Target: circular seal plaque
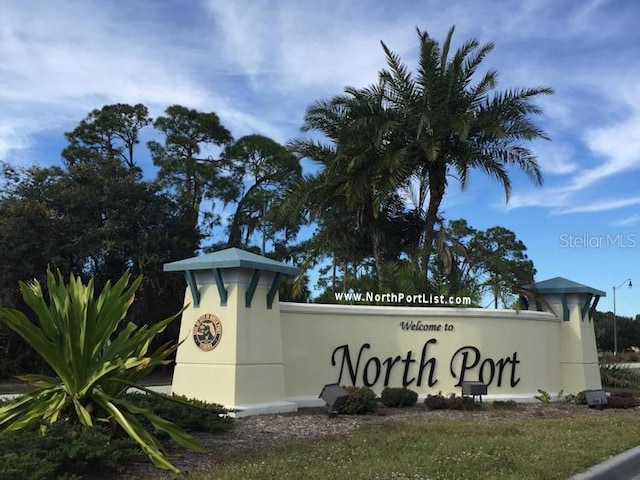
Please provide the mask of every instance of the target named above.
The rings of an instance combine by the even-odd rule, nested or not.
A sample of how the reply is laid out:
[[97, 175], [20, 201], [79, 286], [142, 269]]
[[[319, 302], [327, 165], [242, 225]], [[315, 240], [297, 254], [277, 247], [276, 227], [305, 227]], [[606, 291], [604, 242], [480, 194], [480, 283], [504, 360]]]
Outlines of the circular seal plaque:
[[214, 349], [219, 344], [222, 334], [222, 325], [220, 319], [216, 316], [212, 314], [204, 314], [198, 318], [193, 328], [193, 338], [196, 345], [203, 351], [208, 352]]

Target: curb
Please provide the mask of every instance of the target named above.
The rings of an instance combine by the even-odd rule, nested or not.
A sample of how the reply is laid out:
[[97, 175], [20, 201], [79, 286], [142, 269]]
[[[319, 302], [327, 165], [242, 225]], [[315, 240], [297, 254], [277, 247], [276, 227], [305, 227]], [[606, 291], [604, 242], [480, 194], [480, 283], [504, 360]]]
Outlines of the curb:
[[640, 446], [637, 446], [590, 468], [585, 472], [572, 476], [567, 480], [631, 480], [640, 478]]

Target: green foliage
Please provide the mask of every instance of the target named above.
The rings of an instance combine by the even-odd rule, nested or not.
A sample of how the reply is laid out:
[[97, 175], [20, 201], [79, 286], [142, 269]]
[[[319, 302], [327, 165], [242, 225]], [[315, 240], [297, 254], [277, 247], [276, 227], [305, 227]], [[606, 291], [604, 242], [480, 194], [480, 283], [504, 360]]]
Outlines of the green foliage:
[[617, 341], [618, 350], [617, 355], [613, 355], [614, 345], [614, 317], [613, 312], [609, 311], [608, 312], [596, 311], [593, 316], [594, 328], [596, 336], [596, 340], [599, 351], [604, 352], [600, 359], [600, 363], [631, 362], [635, 362], [640, 361], [640, 352], [628, 351], [640, 347], [640, 315], [635, 318], [616, 315]]
[[170, 399], [160, 396], [137, 393], [128, 393], [123, 397], [138, 407], [150, 410], [160, 417], [179, 426], [187, 431], [210, 432], [224, 432], [230, 430], [233, 426], [233, 418], [229, 415], [230, 411], [218, 404], [209, 403], [195, 399], [190, 399], [184, 396], [172, 395]]
[[[298, 158], [287, 149], [270, 138], [259, 135], [248, 135], [239, 139], [227, 148], [224, 154], [225, 160], [233, 175], [242, 186], [234, 202], [236, 206], [228, 229], [229, 233], [226, 247], [247, 248], [254, 233], [259, 232], [265, 246], [267, 237], [270, 242], [284, 244], [294, 236], [303, 222], [302, 217], [294, 215], [277, 215], [279, 208], [283, 201], [286, 192], [292, 184], [300, 179], [302, 170]], [[279, 233], [283, 235], [282, 241], [276, 237]]]
[[580, 392], [578, 393], [570, 393], [563, 396], [559, 399], [564, 403], [578, 403], [578, 399], [580, 394]]
[[388, 407], [401, 407], [412, 406], [417, 403], [418, 395], [417, 393], [405, 387], [397, 388], [385, 387], [382, 392], [380, 398], [381, 403]]
[[515, 233], [503, 227], [496, 226], [476, 233], [471, 243], [471, 250], [473, 257], [474, 266], [477, 270], [481, 279], [480, 284], [484, 290], [490, 293], [494, 301], [494, 307], [498, 308], [499, 300], [506, 307], [514, 298], [511, 290], [513, 286], [526, 285], [532, 285], [536, 271], [532, 262], [525, 253], [527, 249], [523, 242], [517, 239]]
[[440, 393], [436, 395], [428, 394], [424, 401], [426, 407], [430, 410], [443, 410], [448, 409], [448, 403], [447, 398]]
[[[137, 178], [115, 160], [104, 160], [100, 162], [75, 162], [66, 169], [32, 167], [16, 171], [14, 179], [3, 192], [0, 202], [0, 305], [26, 310], [17, 285], [19, 280], [36, 278], [44, 285], [48, 266], [66, 274], [70, 272], [93, 278], [97, 289], [101, 289], [108, 280], [117, 278], [129, 267], [134, 275], [144, 272], [143, 283], [137, 294], [136, 302], [130, 309], [130, 318], [139, 325], [151, 318], [163, 318], [181, 308], [185, 281], [178, 276], [168, 275], [161, 270], [164, 263], [193, 255], [198, 244], [197, 232], [187, 227], [185, 219], [180, 216], [175, 203], [154, 184]], [[0, 329], [0, 376], [6, 377], [21, 373], [43, 371], [42, 359], [18, 336], [3, 325]], [[170, 325], [154, 342], [155, 346], [177, 336], [177, 323]]]
[[453, 410], [475, 410], [481, 408], [481, 404], [475, 402], [472, 397], [466, 396], [456, 396], [455, 394], [451, 394], [447, 400], [448, 409]]
[[427, 270], [429, 255], [438, 247], [436, 225], [441, 222], [440, 207], [449, 183], [448, 176], [453, 170], [462, 190], [467, 187], [472, 171], [478, 169], [503, 185], [507, 201], [512, 190], [508, 172], [511, 167], [520, 168], [537, 186], [542, 184], [542, 175], [533, 152], [523, 144], [526, 140], [549, 139], [545, 132], [534, 124], [532, 117], [541, 113], [534, 100], [553, 91], [549, 88], [512, 89], [505, 91], [495, 91], [498, 73], [490, 69], [481, 76], [476, 75], [483, 61], [494, 47], [491, 43], [482, 45], [475, 39], [465, 42], [454, 53], [451, 48], [454, 28], [451, 28], [443, 43], [439, 43], [424, 31], [418, 31], [419, 41], [418, 69], [414, 73], [403, 63], [401, 57], [382, 43], [389, 67], [378, 74], [388, 102], [387, 110], [397, 114], [392, 130], [403, 138], [398, 153], [403, 156], [410, 152], [410, 172], [422, 187], [416, 206], [420, 209], [426, 206], [423, 219], [424, 244], [423, 249], [423, 269]]
[[541, 389], [536, 390], [538, 391], [539, 395], [533, 397], [543, 403], [547, 404], [551, 402], [551, 395], [547, 392]]
[[453, 393], [446, 397], [444, 397], [441, 392], [436, 395], [429, 394], [424, 401], [426, 407], [430, 410], [473, 410], [478, 408], [481, 406], [475, 403], [472, 397], [463, 397], [457, 396]]
[[93, 110], [73, 131], [64, 134], [70, 144], [63, 150], [62, 155], [68, 165], [91, 162], [99, 163], [107, 159], [115, 159], [131, 172], [138, 174], [142, 171], [137, 165], [134, 156], [134, 146], [139, 143], [140, 131], [151, 123], [147, 107], [141, 104], [133, 106], [124, 104], [114, 104]]
[[369, 387], [364, 387], [344, 386], [343, 388], [348, 392], [349, 397], [340, 409], [340, 413], [347, 414], [363, 414], [370, 413], [376, 410], [377, 406], [377, 398], [374, 392]]
[[[178, 105], [172, 105], [165, 110], [165, 116], [158, 117], [154, 122], [154, 127], [165, 135], [164, 144], [153, 140], [148, 144], [154, 164], [159, 168], [158, 180], [163, 187], [175, 192], [181, 214], [187, 217], [192, 229], [198, 230], [200, 204], [204, 198], [220, 198], [224, 203], [238, 197], [238, 182], [233, 178], [223, 174], [225, 163], [219, 158], [215, 159], [210, 155], [202, 154], [202, 150], [209, 150], [213, 147], [220, 147], [232, 141], [231, 133], [222, 125], [218, 116], [213, 112], [205, 113]], [[217, 219], [207, 219], [207, 221], [215, 223]]]
[[619, 393], [611, 395], [607, 398], [607, 408], [622, 409], [636, 408], [640, 405], [640, 401], [632, 394], [626, 395]]
[[108, 282], [98, 296], [94, 298], [94, 280], [84, 285], [80, 279], [71, 274], [69, 284], [65, 284], [61, 274], [47, 271], [48, 302], [39, 281], [19, 284], [24, 301], [39, 320], [35, 325], [21, 312], [15, 309], [0, 308], [0, 319], [32, 346], [57, 376], [29, 374], [18, 377], [39, 388], [21, 396], [0, 408], [0, 425], [7, 431], [30, 429], [44, 422], [51, 423], [67, 419], [88, 427], [106, 421], [118, 426], [138, 444], [158, 467], [178, 471], [167, 458], [159, 441], [141, 425], [139, 418], [145, 418], [155, 429], [165, 432], [177, 443], [188, 448], [201, 449], [201, 445], [183, 430], [147, 409], [138, 407], [122, 397], [126, 390], [158, 366], [167, 364], [176, 347], [166, 344], [149, 353], [151, 341], [175, 319], [176, 315], [149, 326], [138, 327], [130, 322], [124, 323], [127, 312], [142, 281], [140, 276], [130, 284], [130, 273], [126, 273], [114, 284]]
[[574, 402], [579, 405], [586, 405], [587, 403], [586, 399], [586, 395], [585, 391], [580, 391], [582, 392], [579, 392], [575, 395]]
[[617, 364], [600, 364], [600, 374], [603, 387], [620, 388], [640, 388], [640, 374], [634, 369]]
[[[611, 352], [606, 352], [599, 355], [599, 363], [636, 363], [640, 362], [640, 352], [632, 351], [626, 351], [624, 352], [620, 352], [616, 355]], [[631, 332], [625, 328], [627, 334], [634, 335], [630, 337], [625, 335], [624, 339], [625, 343], [636, 342], [632, 344], [640, 344], [640, 337], [635, 336], [635, 332]], [[631, 320], [623, 317], [618, 319], [618, 326], [625, 323]], [[635, 320], [631, 321], [635, 323]], [[618, 341], [621, 341], [620, 337]]]
[[134, 442], [128, 438], [114, 438], [109, 430], [101, 425], [89, 428], [68, 422], [60, 421], [48, 426], [44, 434], [34, 429], [0, 433], [0, 478], [28, 478], [32, 479], [71, 478], [93, 478], [97, 472], [104, 473], [122, 472], [127, 462], [139, 454], [140, 450]]

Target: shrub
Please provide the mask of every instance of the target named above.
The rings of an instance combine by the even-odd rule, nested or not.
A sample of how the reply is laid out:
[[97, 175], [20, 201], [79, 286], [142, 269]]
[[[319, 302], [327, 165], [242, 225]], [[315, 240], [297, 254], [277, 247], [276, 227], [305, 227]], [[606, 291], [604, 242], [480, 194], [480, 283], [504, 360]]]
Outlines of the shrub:
[[585, 405], [587, 404], [586, 395], [585, 391], [581, 391], [575, 395], [575, 399], [574, 400], [576, 404], [581, 405]]
[[518, 408], [518, 404], [513, 400], [508, 400], [504, 401], [498, 400], [494, 400], [496, 401], [493, 401], [492, 405], [495, 410], [515, 410]]
[[233, 426], [233, 419], [229, 415], [230, 411], [218, 404], [209, 403], [179, 395], [172, 395], [170, 399], [152, 394], [130, 393], [124, 397], [138, 407], [150, 410], [162, 418], [174, 423], [187, 431], [210, 432], [222, 432], [230, 430]]
[[601, 382], [603, 387], [616, 388], [640, 388], [640, 376], [635, 369], [634, 369], [616, 364], [601, 364], [600, 367]]
[[430, 410], [441, 410], [448, 409], [448, 403], [447, 399], [440, 393], [436, 395], [429, 394], [424, 401], [426, 407]]
[[452, 393], [446, 400], [448, 405], [447, 408], [451, 410], [473, 410], [481, 407], [480, 405], [475, 403], [474, 398], [466, 396], [459, 397]]
[[472, 397], [459, 397], [452, 393], [448, 397], [444, 397], [441, 392], [437, 395], [429, 395], [426, 397], [424, 402], [426, 407], [430, 410], [441, 410], [445, 409], [454, 410], [473, 410], [481, 407], [480, 405], [475, 403]]
[[540, 395], [533, 396], [533, 397], [543, 403], [548, 404], [551, 402], [551, 395], [547, 392], [543, 390], [539, 389], [537, 390]]
[[405, 387], [399, 388], [395, 388], [385, 387], [382, 392], [380, 399], [383, 404], [388, 407], [400, 407], [413, 406], [417, 403], [418, 395], [417, 393]]
[[35, 314], [37, 322], [33, 322], [22, 312], [9, 308], [0, 308], [0, 319], [26, 341], [44, 360], [56, 376], [24, 375], [19, 378], [38, 387], [0, 408], [0, 427], [11, 430], [32, 429], [43, 422], [50, 423], [66, 420], [90, 427], [105, 421], [116, 426], [136, 441], [157, 467], [179, 472], [168, 459], [158, 439], [140, 423], [141, 419], [169, 436], [181, 446], [203, 451], [201, 443], [176, 425], [161, 418], [150, 410], [137, 407], [123, 398], [126, 390], [152, 371], [155, 367], [168, 364], [176, 346], [163, 345], [154, 351], [149, 351], [152, 340], [176, 319], [176, 315], [150, 325], [138, 326], [132, 322], [125, 322], [128, 310], [142, 281], [141, 275], [130, 284], [130, 273], [125, 273], [116, 283], [107, 282], [98, 297], [94, 299], [94, 280], [84, 284], [81, 279], [72, 275], [67, 285], [59, 271], [56, 276], [49, 270], [47, 274], [46, 296], [39, 282], [19, 283], [24, 302]]
[[625, 396], [617, 394], [615, 395], [611, 395], [608, 399], [607, 408], [626, 409], [630, 408], [634, 408], [640, 405], [638, 399], [633, 396]]
[[29, 452], [3, 451], [0, 454], [0, 478], [7, 479], [29, 478], [40, 479], [55, 478], [56, 465], [41, 457], [39, 453]]
[[369, 387], [363, 387], [345, 386], [344, 389], [348, 392], [349, 397], [340, 409], [340, 413], [349, 414], [363, 414], [370, 413], [376, 410], [377, 406], [377, 398], [374, 392]]
[[124, 471], [124, 465], [132, 458], [142, 452], [130, 438], [113, 438], [107, 428], [99, 426], [92, 428], [84, 427], [61, 421], [49, 426], [45, 433], [41, 434], [35, 429], [0, 433], [0, 478], [84, 478], [92, 478], [97, 473], [118, 473]]

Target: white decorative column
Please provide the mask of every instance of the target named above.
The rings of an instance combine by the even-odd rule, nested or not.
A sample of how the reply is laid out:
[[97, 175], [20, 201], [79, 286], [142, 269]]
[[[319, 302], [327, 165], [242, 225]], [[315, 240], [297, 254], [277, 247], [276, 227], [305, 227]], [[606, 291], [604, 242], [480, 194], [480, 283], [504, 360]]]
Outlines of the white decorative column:
[[171, 392], [206, 401], [218, 403], [237, 410], [236, 417], [264, 413], [277, 413], [297, 411], [297, 404], [285, 400], [284, 375], [278, 287], [284, 274], [298, 274], [297, 268], [235, 248], [220, 251], [163, 265], [164, 271], [183, 272], [187, 282], [185, 301], [186, 308], [182, 315], [179, 339], [182, 343], [178, 347]]
[[[577, 393], [587, 389], [602, 389], [593, 321], [593, 313], [600, 297], [606, 296], [605, 292], [578, 283], [561, 277], [556, 277], [535, 284], [535, 290], [549, 305], [560, 320], [558, 344], [560, 361], [559, 366], [559, 381], [558, 390], [562, 390], [566, 393]], [[539, 354], [544, 355], [544, 349], [550, 347], [541, 345]], [[543, 305], [537, 300], [537, 309], [542, 309]]]

